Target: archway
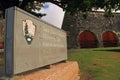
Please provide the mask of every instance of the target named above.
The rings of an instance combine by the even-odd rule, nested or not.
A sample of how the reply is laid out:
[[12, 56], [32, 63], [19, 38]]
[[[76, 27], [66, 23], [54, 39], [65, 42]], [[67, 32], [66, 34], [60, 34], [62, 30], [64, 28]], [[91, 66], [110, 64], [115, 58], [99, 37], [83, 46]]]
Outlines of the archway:
[[109, 31], [106, 32], [102, 34], [103, 46], [106, 47], [114, 47], [118, 45], [118, 41], [116, 36], [113, 32]]
[[80, 47], [83, 48], [96, 48], [97, 46], [97, 44], [98, 42], [96, 37], [95, 34], [89, 31], [86, 30], [84, 31], [79, 35]]

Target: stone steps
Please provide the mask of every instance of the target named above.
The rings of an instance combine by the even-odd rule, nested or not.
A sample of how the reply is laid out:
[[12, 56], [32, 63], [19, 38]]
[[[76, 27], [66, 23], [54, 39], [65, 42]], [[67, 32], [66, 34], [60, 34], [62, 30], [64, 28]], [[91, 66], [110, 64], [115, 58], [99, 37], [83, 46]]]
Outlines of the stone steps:
[[70, 62], [54, 64], [55, 65], [51, 65], [50, 69], [44, 69], [38, 70], [27, 74], [16, 76], [18, 77], [14, 77], [14, 80], [80, 80], [80, 79], [79, 75], [78, 77], [79, 69], [77, 62], [74, 62], [70, 61]]

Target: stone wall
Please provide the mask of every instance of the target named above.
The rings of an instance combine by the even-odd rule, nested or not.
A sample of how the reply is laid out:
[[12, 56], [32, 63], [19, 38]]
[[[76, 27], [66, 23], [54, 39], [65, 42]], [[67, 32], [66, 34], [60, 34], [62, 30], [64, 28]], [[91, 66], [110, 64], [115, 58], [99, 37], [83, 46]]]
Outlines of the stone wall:
[[68, 35], [68, 41], [67, 39], [68, 47], [69, 48], [80, 48], [80, 44], [79, 46], [80, 43], [78, 39], [79, 34], [84, 31], [87, 30], [95, 34], [98, 40], [98, 47], [102, 47], [103, 46], [102, 39], [102, 34], [107, 31], [110, 31], [114, 33], [115, 34], [116, 34], [118, 41], [118, 46], [120, 43], [120, 14], [115, 14], [115, 17], [109, 18], [104, 17], [104, 14], [100, 12], [93, 12], [89, 14], [87, 18], [88, 19], [84, 19], [82, 14], [80, 12], [79, 16], [73, 16], [68, 13], [66, 13], [63, 24], [62, 28], [66, 31], [67, 31]]

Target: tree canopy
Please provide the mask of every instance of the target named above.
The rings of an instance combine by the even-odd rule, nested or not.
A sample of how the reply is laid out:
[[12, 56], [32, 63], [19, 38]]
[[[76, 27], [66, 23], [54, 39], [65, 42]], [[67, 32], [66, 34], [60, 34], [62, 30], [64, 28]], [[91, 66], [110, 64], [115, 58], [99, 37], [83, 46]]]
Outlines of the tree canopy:
[[[105, 14], [109, 16], [113, 15], [112, 14], [113, 9], [116, 11], [120, 9], [120, 0], [35, 0], [38, 2], [50, 2], [55, 4], [59, 6], [68, 12], [72, 13], [73, 14], [79, 12], [88, 13], [86, 12], [91, 12], [93, 8], [94, 10], [95, 8], [95, 10], [99, 8], [103, 9], [105, 10]], [[5, 9], [13, 6], [17, 6], [23, 9], [25, 9], [25, 6], [30, 2], [36, 1], [34, 0], [0, 0], [0, 9], [4, 11]]]

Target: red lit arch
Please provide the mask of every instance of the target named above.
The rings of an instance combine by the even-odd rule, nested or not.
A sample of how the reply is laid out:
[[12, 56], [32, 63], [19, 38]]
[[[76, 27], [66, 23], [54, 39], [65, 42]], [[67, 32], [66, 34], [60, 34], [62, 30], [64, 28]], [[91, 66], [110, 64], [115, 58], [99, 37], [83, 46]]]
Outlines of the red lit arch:
[[82, 48], [93, 48], [97, 47], [97, 39], [94, 33], [91, 32], [86, 30], [87, 31], [83, 31], [79, 36], [80, 46]]
[[108, 31], [102, 34], [103, 46], [106, 47], [112, 47], [117, 46], [118, 43], [116, 35], [112, 32], [110, 31]]

